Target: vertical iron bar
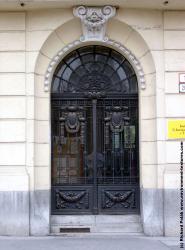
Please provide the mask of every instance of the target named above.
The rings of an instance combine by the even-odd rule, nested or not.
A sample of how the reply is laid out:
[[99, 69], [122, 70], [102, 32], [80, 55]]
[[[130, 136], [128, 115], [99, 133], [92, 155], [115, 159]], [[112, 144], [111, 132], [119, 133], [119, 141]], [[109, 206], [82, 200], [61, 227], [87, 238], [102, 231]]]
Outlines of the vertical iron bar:
[[87, 126], [87, 121], [88, 123], [87, 118], [87, 109], [84, 114], [85, 120], [84, 138], [84, 142], [83, 155], [83, 166], [85, 173], [84, 172], [85, 178], [85, 184], [87, 184], [87, 178], [88, 180], [87, 171], [87, 158], [86, 160], [87, 156], [87, 128], [86, 130]]
[[[131, 184], [131, 177], [132, 179], [131, 170], [131, 148], [130, 133], [130, 129], [132, 122], [131, 120], [128, 125], [128, 153], [129, 167], [129, 184]], [[130, 108], [131, 106], [130, 100], [129, 99], [129, 104], [128, 117], [131, 118]]]
[[103, 121], [102, 119], [103, 125], [103, 130], [104, 140], [102, 137], [103, 141], [103, 147], [104, 153], [103, 151], [104, 157], [103, 170], [102, 183], [105, 184], [106, 178], [105, 179], [106, 173], [106, 146], [105, 148], [106, 142], [106, 135], [107, 137], [106, 132], [107, 128], [106, 127], [105, 116], [106, 118], [105, 111], [105, 102], [102, 104], [104, 104], [103, 107]]
[[122, 185], [123, 183], [124, 170], [124, 166], [123, 153], [123, 144], [124, 138], [123, 137], [124, 133], [124, 129], [121, 133], [120, 131], [120, 138], [121, 136], [120, 143], [120, 166], [121, 170], [120, 168], [121, 172], [121, 176], [120, 181], [122, 181]]
[[93, 207], [93, 213], [96, 214], [98, 213], [98, 209], [97, 192], [98, 188], [97, 187], [97, 140], [96, 142], [97, 138], [97, 99], [93, 99], [92, 101], [93, 107], [93, 175], [94, 179], [93, 188], [93, 200], [94, 198]]
[[[57, 179], [57, 186], [61, 181], [61, 172], [63, 167], [62, 160], [62, 144], [60, 142], [59, 135], [57, 140], [58, 142], [56, 148], [57, 146], [57, 157], [59, 154], [59, 161], [56, 160], [57, 168], [57, 174], [56, 174], [58, 178]], [[58, 122], [57, 127], [57, 131], [58, 129], [57, 133], [61, 136], [60, 124]], [[60, 111], [59, 110], [57, 119], [59, 120], [62, 115], [62, 111], [60, 115]], [[59, 153], [58, 151], [59, 149]]]

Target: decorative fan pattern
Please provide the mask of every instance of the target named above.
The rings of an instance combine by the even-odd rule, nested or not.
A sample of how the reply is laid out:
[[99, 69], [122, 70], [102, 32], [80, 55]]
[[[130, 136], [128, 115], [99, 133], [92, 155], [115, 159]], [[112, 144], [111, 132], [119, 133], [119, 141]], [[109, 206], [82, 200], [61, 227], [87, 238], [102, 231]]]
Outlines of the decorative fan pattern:
[[111, 94], [137, 94], [137, 79], [133, 68], [126, 58], [116, 51], [110, 48], [102, 46], [94, 45], [92, 46], [88, 46], [77, 49], [65, 57], [58, 66], [54, 74], [51, 92], [59, 94], [69, 93], [73, 94], [78, 93], [83, 93], [89, 91], [103, 92]]

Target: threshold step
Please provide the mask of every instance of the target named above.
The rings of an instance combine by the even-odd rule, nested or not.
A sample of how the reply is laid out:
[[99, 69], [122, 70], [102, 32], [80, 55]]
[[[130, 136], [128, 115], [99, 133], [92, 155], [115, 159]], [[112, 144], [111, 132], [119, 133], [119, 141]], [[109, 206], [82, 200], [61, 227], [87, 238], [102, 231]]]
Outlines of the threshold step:
[[52, 215], [51, 218], [51, 224], [70, 225], [89, 225], [106, 223], [110, 224], [111, 223], [124, 223], [135, 222], [140, 223], [141, 221], [140, 215]]
[[142, 226], [141, 219], [139, 215], [52, 215], [51, 218], [51, 233], [57, 234], [64, 233], [76, 233], [80, 232], [101, 233], [142, 233], [143, 231]]
[[67, 225], [60, 225], [54, 224], [56, 225], [51, 225], [51, 233], [79, 233], [77, 232], [84, 233], [90, 232], [97, 233], [99, 232], [104, 233], [110, 233], [112, 232], [117, 233], [115, 232], [124, 233], [140, 233], [143, 231], [140, 223], [128, 223], [126, 224], [110, 224], [92, 225], [88, 225], [90, 226], [84, 225], [75, 225], [71, 226]]

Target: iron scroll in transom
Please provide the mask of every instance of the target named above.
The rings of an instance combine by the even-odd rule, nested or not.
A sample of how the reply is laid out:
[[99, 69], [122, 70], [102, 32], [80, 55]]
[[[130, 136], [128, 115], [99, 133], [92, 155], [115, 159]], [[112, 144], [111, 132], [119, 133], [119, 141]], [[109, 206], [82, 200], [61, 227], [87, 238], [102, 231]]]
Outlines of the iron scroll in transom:
[[52, 138], [52, 214], [114, 214], [139, 213], [139, 186], [138, 113], [138, 91], [137, 78], [133, 68], [126, 58], [116, 51], [110, 48], [98, 45], [90, 45], [75, 50], [68, 54], [60, 63], [56, 69], [53, 78], [51, 89], [51, 116]]
[[125, 57], [116, 51], [110, 48], [96, 45], [92, 46], [88, 46], [77, 49], [64, 58], [58, 66], [54, 74], [52, 86], [51, 93], [60, 94], [69, 93], [73, 94], [77, 94], [87, 92], [103, 92], [109, 94], [137, 94], [137, 90], [138, 88], [136, 75], [131, 65]]

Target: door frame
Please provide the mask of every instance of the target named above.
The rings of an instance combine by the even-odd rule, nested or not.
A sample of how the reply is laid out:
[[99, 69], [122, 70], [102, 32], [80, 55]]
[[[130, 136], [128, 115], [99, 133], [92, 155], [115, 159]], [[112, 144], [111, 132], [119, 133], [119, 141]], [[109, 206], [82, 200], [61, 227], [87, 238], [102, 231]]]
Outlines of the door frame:
[[[163, 220], [162, 206], [158, 206], [159, 196], [162, 201], [162, 194], [155, 189], [157, 174], [156, 166], [152, 163], [153, 156], [150, 161], [144, 156], [144, 150], [149, 155], [156, 155], [157, 149], [157, 143], [155, 142], [156, 134], [156, 129], [150, 137], [154, 138], [154, 140], [148, 138], [144, 131], [145, 120], [151, 119], [151, 126], [155, 128], [156, 119], [155, 106], [156, 95], [155, 94], [155, 89], [150, 87], [151, 77], [155, 77], [151, 84], [155, 84], [156, 69], [154, 65], [154, 61], [149, 49], [148, 47], [147, 59], [138, 60], [131, 51], [135, 51], [133, 45], [129, 50], [119, 42], [111, 40], [107, 41], [95, 42], [92, 44], [100, 44], [111, 47], [124, 55], [130, 62], [134, 68], [137, 75], [140, 90], [139, 93], [139, 122], [140, 126], [139, 131], [140, 143], [140, 185], [142, 194], [141, 197], [141, 214], [145, 233], [151, 235], [161, 235]], [[59, 50], [56, 47], [52, 54], [51, 59], [40, 54], [37, 59], [34, 72], [36, 72], [34, 79], [35, 89], [34, 99], [36, 105], [38, 104], [36, 112], [36, 120], [33, 124], [33, 129], [37, 130], [41, 124], [40, 119], [48, 122], [48, 129], [50, 126], [50, 102], [49, 93], [50, 85], [53, 73], [59, 61], [68, 53], [72, 50], [79, 47], [85, 43], [78, 40], [73, 41], [71, 40], [67, 45], [63, 45], [63, 48]], [[43, 235], [48, 234], [50, 225], [50, 191], [51, 185], [48, 177], [45, 184], [36, 183], [33, 189], [34, 190], [34, 194], [31, 198], [32, 207], [42, 219], [42, 233], [38, 228], [34, 226], [37, 221], [37, 217], [31, 212], [30, 226], [31, 234], [38, 234]], [[30, 156], [35, 157], [34, 164], [37, 165], [40, 152], [45, 155], [49, 155], [45, 158], [45, 162], [41, 163], [45, 168], [42, 167], [42, 173], [49, 177], [51, 172], [50, 165], [50, 135], [46, 143], [42, 147], [42, 140], [37, 141], [37, 144], [33, 144], [33, 151], [29, 147]], [[38, 199], [45, 197], [42, 209], [35, 203], [35, 194]], [[152, 224], [152, 221], [147, 219], [149, 213], [161, 222], [157, 224]], [[39, 181], [39, 172], [34, 171], [29, 174], [32, 181], [35, 177]], [[54, 37], [45, 42], [43, 48], [51, 46], [51, 39], [55, 41]], [[146, 42], [142, 38], [139, 43], [142, 48], [142, 45], [147, 46]], [[147, 176], [149, 176], [152, 175], [153, 179], [152, 183], [147, 181]], [[144, 77], [149, 85], [143, 93], [145, 83]], [[147, 172], [148, 164], [152, 164], [150, 169], [150, 173]], [[43, 90], [40, 84], [41, 80], [44, 85]], [[46, 194], [42, 194], [41, 189], [44, 189]], [[45, 104], [45, 109], [44, 114], [42, 108]], [[150, 75], [147, 75], [148, 72], [155, 72]], [[28, 107], [32, 108], [30, 101], [30, 105], [28, 102]], [[70, 26], [70, 22], [65, 24]], [[113, 36], [116, 40], [117, 36]], [[87, 45], [92, 43], [88, 42]]]

